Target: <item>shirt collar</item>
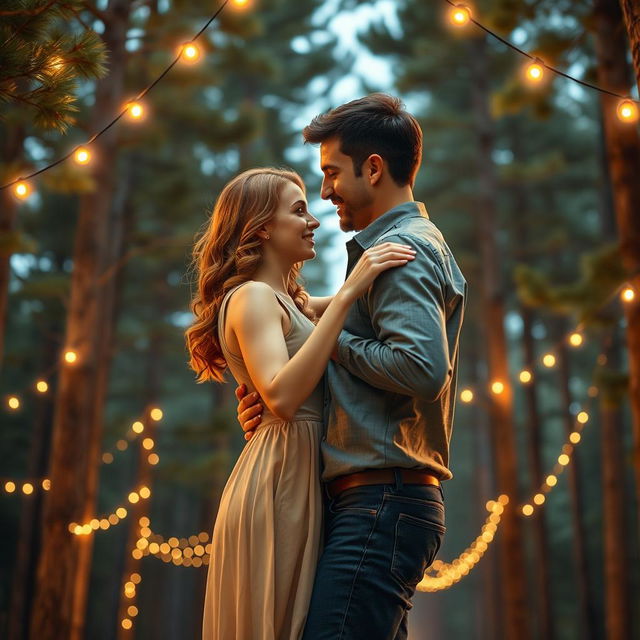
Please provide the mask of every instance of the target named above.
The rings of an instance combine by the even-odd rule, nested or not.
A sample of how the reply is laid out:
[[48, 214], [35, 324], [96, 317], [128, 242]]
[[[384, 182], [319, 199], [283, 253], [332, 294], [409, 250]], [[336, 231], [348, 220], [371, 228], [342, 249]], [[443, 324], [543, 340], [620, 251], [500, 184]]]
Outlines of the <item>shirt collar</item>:
[[348, 241], [347, 246], [352, 245], [355, 241], [364, 250], [370, 248], [378, 238], [405, 219], [413, 217], [424, 217], [429, 219], [429, 217], [424, 204], [416, 201], [410, 201], [399, 205], [391, 209], [375, 220]]

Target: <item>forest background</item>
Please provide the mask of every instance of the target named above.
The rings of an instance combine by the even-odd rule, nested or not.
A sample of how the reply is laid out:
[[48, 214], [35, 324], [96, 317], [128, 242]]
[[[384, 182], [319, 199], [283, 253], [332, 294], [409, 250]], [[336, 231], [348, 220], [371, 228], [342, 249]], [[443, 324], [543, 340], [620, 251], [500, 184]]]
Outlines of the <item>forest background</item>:
[[[260, 0], [228, 4], [198, 40], [200, 59], [192, 65], [182, 59], [142, 100], [144, 118], [123, 118], [90, 145], [86, 142], [159, 75], [220, 5], [189, 0], [10, 1], [0, 7], [0, 183], [6, 184], [86, 144], [91, 163], [62, 162], [29, 182], [30, 197], [18, 200], [9, 188], [0, 193], [0, 398], [0, 527], [1, 533], [0, 636], [13, 639], [198, 638], [206, 570], [206, 545], [223, 485], [244, 443], [236, 418], [233, 385], [197, 385], [187, 364], [183, 333], [190, 320], [190, 248], [223, 184], [240, 171], [258, 165], [292, 166], [306, 179], [311, 211], [321, 219], [317, 258], [302, 272], [313, 295], [334, 293], [344, 275], [346, 236], [339, 231], [334, 210], [319, 198], [318, 150], [302, 144], [300, 131], [313, 115], [377, 89], [399, 95], [420, 120], [425, 136], [424, 160], [414, 191], [446, 238], [469, 282], [469, 300], [463, 333], [451, 465], [455, 478], [445, 485], [448, 532], [437, 562], [416, 595], [410, 638], [625, 639], [640, 635], [640, 614], [630, 606], [640, 597], [637, 495], [640, 477], [640, 288], [640, 180], [638, 127], [615, 118], [617, 99], [545, 71], [544, 81], [530, 86], [522, 74], [526, 59], [474, 24], [452, 28], [446, 1]], [[486, 27], [552, 66], [616, 93], [637, 97], [638, 22], [629, 1], [480, 0], [473, 5], [473, 16]]]

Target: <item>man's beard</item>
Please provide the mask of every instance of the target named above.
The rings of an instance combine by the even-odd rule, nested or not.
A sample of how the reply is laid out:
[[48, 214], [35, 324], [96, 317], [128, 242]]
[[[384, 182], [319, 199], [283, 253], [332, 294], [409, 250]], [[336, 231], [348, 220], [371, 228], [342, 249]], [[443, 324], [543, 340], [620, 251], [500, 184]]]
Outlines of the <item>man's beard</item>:
[[342, 231], [347, 232], [355, 230], [354, 224], [352, 218], [349, 216], [344, 216], [339, 218], [339, 226]]

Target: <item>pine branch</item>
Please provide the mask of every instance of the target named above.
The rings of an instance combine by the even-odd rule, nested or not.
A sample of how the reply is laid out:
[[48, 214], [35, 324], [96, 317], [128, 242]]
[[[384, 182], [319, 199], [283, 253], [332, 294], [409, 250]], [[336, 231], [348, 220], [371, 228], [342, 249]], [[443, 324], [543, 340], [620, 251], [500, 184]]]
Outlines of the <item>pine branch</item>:
[[61, 0], [50, 0], [47, 4], [39, 8], [33, 9], [21, 9], [10, 11], [0, 11], [0, 17], [23, 16], [29, 16], [33, 17], [37, 16], [46, 11], [53, 5], [58, 4]]

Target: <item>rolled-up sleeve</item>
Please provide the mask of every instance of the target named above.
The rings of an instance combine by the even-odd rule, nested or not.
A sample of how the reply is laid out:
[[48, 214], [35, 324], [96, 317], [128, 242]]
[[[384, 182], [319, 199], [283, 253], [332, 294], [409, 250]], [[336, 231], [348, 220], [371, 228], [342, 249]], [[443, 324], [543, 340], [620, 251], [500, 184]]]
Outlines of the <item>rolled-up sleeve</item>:
[[388, 270], [378, 276], [365, 299], [376, 338], [362, 338], [342, 330], [338, 340], [338, 362], [351, 373], [374, 387], [387, 391], [422, 398], [429, 402], [435, 401], [448, 386], [452, 376], [452, 364], [450, 360], [446, 326], [445, 276], [434, 249], [429, 243], [415, 237], [400, 234], [387, 237], [383, 240], [411, 245], [416, 251], [416, 258], [406, 265]]

